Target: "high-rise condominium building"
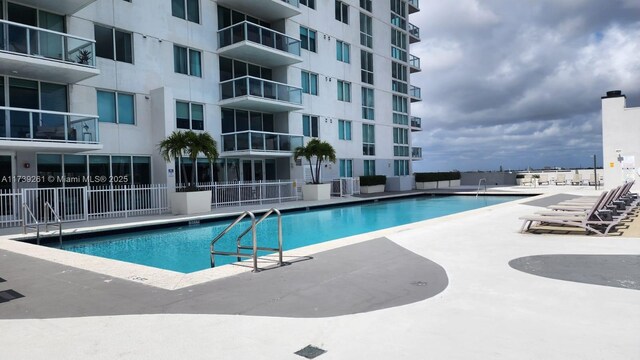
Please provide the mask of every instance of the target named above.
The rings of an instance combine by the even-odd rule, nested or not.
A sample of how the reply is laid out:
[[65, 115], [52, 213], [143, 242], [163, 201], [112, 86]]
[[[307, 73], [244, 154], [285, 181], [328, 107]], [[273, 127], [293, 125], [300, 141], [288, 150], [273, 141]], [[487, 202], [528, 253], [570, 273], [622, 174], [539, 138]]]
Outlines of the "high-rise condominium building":
[[322, 179], [368, 175], [405, 176], [411, 174], [411, 160], [421, 156], [421, 149], [412, 148], [411, 132], [420, 130], [420, 119], [411, 116], [411, 102], [420, 101], [420, 89], [411, 85], [410, 74], [420, 71], [419, 59], [409, 52], [410, 45], [420, 40], [419, 29], [409, 22], [409, 14], [419, 11], [417, 0], [187, 0], [0, 0], [0, 169], [3, 188], [71, 186], [62, 177], [76, 179], [72, 186], [117, 184], [173, 184], [181, 178], [181, 166], [165, 162], [158, 154], [157, 143], [176, 130], [190, 129], [210, 133], [218, 143], [220, 159], [211, 165], [205, 158], [194, 164], [183, 158], [187, 172], [196, 166], [198, 182], [302, 179], [309, 167], [293, 158], [294, 148], [315, 137], [333, 144], [339, 161], [322, 168]]

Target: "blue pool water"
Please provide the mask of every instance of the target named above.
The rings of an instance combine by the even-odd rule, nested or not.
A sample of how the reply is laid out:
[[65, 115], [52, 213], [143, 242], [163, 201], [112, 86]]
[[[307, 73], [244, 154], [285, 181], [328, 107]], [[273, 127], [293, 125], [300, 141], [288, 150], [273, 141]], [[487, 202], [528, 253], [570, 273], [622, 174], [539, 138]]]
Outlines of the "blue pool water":
[[[417, 197], [399, 200], [393, 200], [283, 214], [283, 248], [287, 250], [349, 236], [433, 218], [514, 200], [522, 198], [513, 196], [447, 196], [443, 197]], [[209, 246], [212, 239], [230, 224], [231, 220], [186, 226], [95, 237], [64, 242], [61, 249], [186, 273], [210, 268]], [[258, 246], [277, 247], [277, 221], [274, 215], [258, 226]], [[243, 221], [217, 243], [216, 250], [235, 251], [235, 239], [250, 223]], [[236, 258], [227, 256], [216, 256], [216, 266], [233, 262]], [[251, 237], [249, 233], [244, 239], [243, 244], [250, 245]]]

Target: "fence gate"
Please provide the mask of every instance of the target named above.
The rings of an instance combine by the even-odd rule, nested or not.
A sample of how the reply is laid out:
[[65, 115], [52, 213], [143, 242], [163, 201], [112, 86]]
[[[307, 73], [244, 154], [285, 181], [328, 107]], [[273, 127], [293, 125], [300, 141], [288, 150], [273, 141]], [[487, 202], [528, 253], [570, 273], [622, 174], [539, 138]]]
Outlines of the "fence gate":
[[[31, 210], [38, 221], [44, 221], [46, 208], [44, 203], [48, 202], [63, 222], [82, 221], [88, 219], [87, 198], [87, 187], [71, 187], [69, 188], [44, 188], [22, 189], [22, 200]], [[34, 219], [26, 218], [27, 224], [31, 224]]]

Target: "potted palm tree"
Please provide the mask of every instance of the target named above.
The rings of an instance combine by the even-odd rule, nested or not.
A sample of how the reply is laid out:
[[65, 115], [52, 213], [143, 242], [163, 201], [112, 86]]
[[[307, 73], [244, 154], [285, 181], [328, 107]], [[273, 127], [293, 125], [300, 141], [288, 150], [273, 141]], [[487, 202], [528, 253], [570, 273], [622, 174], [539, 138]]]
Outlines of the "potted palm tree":
[[[212, 193], [208, 190], [202, 191], [198, 190], [195, 182], [196, 176], [196, 166], [198, 155], [202, 154], [210, 161], [215, 161], [218, 157], [217, 144], [210, 134], [205, 132], [197, 133], [190, 130], [188, 131], [175, 131], [169, 136], [161, 141], [158, 145], [159, 152], [166, 162], [170, 162], [175, 159], [186, 155], [192, 162], [192, 170], [185, 187], [179, 189], [170, 195], [171, 206], [173, 214], [192, 214], [196, 213], [209, 212], [211, 208]], [[182, 173], [186, 175], [185, 167], [182, 163]]]
[[[311, 139], [306, 145], [295, 149], [294, 156], [296, 160], [302, 158], [306, 159], [309, 164], [311, 172], [312, 182], [308, 184], [303, 185], [303, 200], [326, 200], [330, 199], [331, 183], [323, 184], [320, 181], [320, 171], [322, 162], [325, 161], [336, 163], [336, 155], [335, 150], [332, 145], [327, 142], [321, 141], [317, 139]], [[315, 164], [312, 162], [315, 158]]]

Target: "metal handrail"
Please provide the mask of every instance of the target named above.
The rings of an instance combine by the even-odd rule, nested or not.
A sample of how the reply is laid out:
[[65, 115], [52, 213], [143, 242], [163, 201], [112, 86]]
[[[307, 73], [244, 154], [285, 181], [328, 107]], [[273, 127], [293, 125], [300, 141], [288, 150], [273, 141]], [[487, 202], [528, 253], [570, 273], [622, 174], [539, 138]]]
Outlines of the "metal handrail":
[[487, 187], [486, 182], [486, 178], [481, 178], [479, 181], [479, 182], [476, 194], [476, 199], [479, 195], [479, 193], [481, 185], [484, 181], [484, 192], [486, 195]]
[[[36, 240], [38, 245], [40, 245], [40, 234], [39, 230], [40, 228], [40, 224], [35, 216], [29, 207], [26, 203], [22, 203], [22, 207], [23, 215], [22, 219], [23, 225], [22, 224], [23, 230], [23, 234], [27, 234], [27, 228], [31, 228], [35, 230], [36, 230], [36, 234], [37, 238]], [[27, 214], [32, 219], [35, 225], [36, 226], [33, 226], [27, 225]]]
[[[253, 272], [259, 272], [257, 261], [258, 257], [258, 250], [265, 251], [277, 251], [279, 254], [279, 260], [278, 265], [284, 265], [282, 251], [282, 225], [281, 214], [279, 210], [272, 208], [257, 221], [254, 214], [252, 212], [248, 211], [243, 212], [239, 217], [212, 240], [210, 245], [211, 259], [211, 268], [215, 267], [215, 255], [236, 256], [239, 262], [241, 257], [248, 258], [252, 258], [253, 262]], [[278, 248], [258, 247], [257, 240], [256, 226], [263, 221], [274, 212], [278, 215]], [[215, 251], [215, 244], [234, 227], [247, 216], [251, 217], [251, 225], [236, 238], [237, 252]], [[242, 246], [240, 242], [242, 238], [251, 231], [252, 234], [252, 247]], [[241, 253], [240, 250], [252, 250], [251, 254]]]
[[45, 222], [44, 220], [45, 227], [45, 231], [48, 231], [49, 221], [49, 214], [53, 212], [55, 222], [56, 223], [51, 225], [53, 226], [58, 226], [59, 234], [59, 240], [60, 246], [62, 243], [62, 223], [61, 219], [57, 213], [52, 207], [50, 203], [46, 200], [44, 204], [45, 208]]
[[[281, 214], [278, 209], [272, 208], [261, 217], [255, 224], [248, 228], [242, 233], [238, 236], [237, 240], [237, 245], [238, 253], [240, 249], [253, 249], [254, 253], [258, 250], [267, 251], [277, 251], [279, 254], [279, 260], [278, 265], [283, 265], [282, 242], [282, 223]], [[255, 231], [255, 227], [258, 225], [274, 212], [278, 215], [278, 248], [257, 247], [257, 242], [254, 241], [253, 248], [245, 247], [241, 245], [241, 239], [250, 231]], [[257, 260], [254, 258], [254, 262]], [[255, 263], [254, 266], [258, 266]]]

